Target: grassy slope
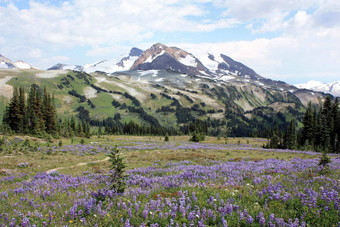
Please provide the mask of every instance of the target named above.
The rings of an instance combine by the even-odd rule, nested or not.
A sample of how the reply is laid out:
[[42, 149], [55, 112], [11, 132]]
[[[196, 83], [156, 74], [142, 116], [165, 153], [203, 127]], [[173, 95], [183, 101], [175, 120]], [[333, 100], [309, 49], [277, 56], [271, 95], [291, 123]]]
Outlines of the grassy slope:
[[[195, 104], [205, 103], [206, 106], [200, 108], [206, 111], [211, 109], [220, 110], [224, 110], [224, 103], [226, 99], [237, 104], [240, 108], [245, 110], [268, 105], [274, 101], [275, 97], [283, 100], [288, 98], [275, 91], [267, 90], [251, 85], [247, 87], [244, 85], [239, 85], [234, 88], [229, 85], [221, 85], [217, 84], [213, 81], [205, 80], [202, 82], [198, 82], [192, 79], [191, 83], [184, 83], [181, 85], [167, 81], [165, 86], [155, 86], [151, 83], [140, 83], [135, 81], [128, 77], [126, 78], [106, 77], [102, 75], [90, 77], [90, 82], [108, 90], [131, 94], [141, 102], [144, 109], [148, 114], [155, 117], [159, 120], [160, 124], [167, 127], [177, 125], [177, 119], [174, 113], [158, 113], [155, 111], [163, 106], [171, 105], [172, 101], [160, 95], [161, 92], [166, 93], [180, 102], [183, 107], [191, 108]], [[97, 107], [93, 109], [85, 102], [79, 104], [79, 99], [68, 94], [69, 91], [74, 90], [81, 94], [83, 94], [85, 88], [90, 86], [82, 79], [78, 79], [75, 72], [65, 72], [54, 78], [40, 78], [35, 75], [41, 71], [20, 71], [16, 73], [16, 78], [11, 79], [8, 84], [12, 86], [24, 86], [27, 91], [32, 83], [36, 83], [42, 87], [46, 86], [47, 90], [53, 92], [56, 100], [57, 112], [62, 118], [76, 114], [75, 110], [81, 106], [90, 111], [91, 118], [103, 119], [107, 117], [113, 117], [115, 113], [121, 113], [123, 121], [135, 120], [137, 122], [143, 123], [143, 121], [137, 113], [129, 113], [125, 110], [112, 107], [112, 101], [114, 98], [122, 104], [132, 105], [132, 101], [119, 94], [97, 93], [95, 97], [90, 100]], [[75, 80], [70, 80], [70, 85], [60, 90], [57, 86], [67, 74], [71, 75]], [[224, 118], [224, 113], [211, 115], [198, 116], [196, 112], [192, 112], [193, 116], [203, 119], [213, 116], [219, 118]], [[283, 108], [279, 110], [286, 114], [288, 120], [294, 117]], [[195, 103], [191, 103], [183, 96], [188, 95]], [[215, 94], [215, 90], [224, 90], [225, 93]], [[209, 88], [202, 88], [202, 83], [208, 84]], [[156, 95], [158, 99], [151, 99], [151, 93]], [[258, 121], [263, 121], [262, 117], [257, 116]], [[253, 112], [249, 116], [254, 116]], [[228, 108], [234, 108], [229, 105]], [[0, 112], [2, 107], [0, 106]]]

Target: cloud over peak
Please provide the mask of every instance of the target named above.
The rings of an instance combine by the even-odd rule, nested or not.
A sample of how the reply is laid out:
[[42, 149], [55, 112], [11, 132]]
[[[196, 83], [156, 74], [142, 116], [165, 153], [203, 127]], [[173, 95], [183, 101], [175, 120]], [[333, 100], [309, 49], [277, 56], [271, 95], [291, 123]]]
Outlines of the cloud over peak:
[[336, 0], [302, 0], [298, 1], [276, 0], [196, 0], [192, 1], [186, 0], [102, 0], [94, 1], [82, 0], [56, 1], [34, 0], [0, 0], [0, 52], [12, 58], [21, 58], [43, 68], [48, 65], [40, 65], [57, 56], [63, 56], [68, 59], [74, 59], [74, 63], [81, 64], [93, 61], [94, 57], [107, 58], [135, 46], [143, 47], [156, 42], [172, 43], [184, 40], [193, 44], [208, 43], [218, 45], [220, 49], [225, 49], [231, 51], [230, 55], [239, 56], [254, 68], [263, 69], [263, 73], [279, 75], [287, 75], [294, 71], [299, 72], [301, 68], [310, 69], [310, 73], [327, 71], [314, 65], [324, 65], [328, 72], [340, 72], [338, 68], [334, 65], [340, 61], [340, 48], [338, 42], [340, 35], [340, 2]]

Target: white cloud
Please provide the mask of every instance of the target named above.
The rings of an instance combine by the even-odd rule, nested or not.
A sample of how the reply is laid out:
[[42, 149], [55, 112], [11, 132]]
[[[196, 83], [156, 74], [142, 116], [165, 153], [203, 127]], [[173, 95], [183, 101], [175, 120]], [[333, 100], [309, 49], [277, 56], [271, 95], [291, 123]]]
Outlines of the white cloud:
[[[0, 42], [5, 44], [5, 47], [0, 48], [1, 53], [6, 50], [10, 52], [18, 51], [18, 46], [25, 49], [32, 48], [32, 50], [25, 53], [31, 53], [38, 48], [43, 49], [45, 53], [54, 51], [58, 52], [62, 48], [85, 47], [96, 49], [101, 46], [115, 46], [121, 43], [139, 43], [151, 39], [155, 33], [168, 32], [181, 32], [211, 31], [217, 29], [230, 27], [235, 22], [231, 20], [212, 21], [208, 23], [203, 23], [201, 17], [208, 13], [198, 4], [194, 4], [190, 1], [184, 1], [174, 0], [170, 1], [162, 0], [115, 0], [111, 1], [101, 0], [96, 1], [80, 0], [74, 0], [69, 2], [65, 2], [58, 6], [49, 4], [48, 2], [42, 3], [30, 0], [28, 9], [19, 10], [14, 3], [14, 1], [5, 1], [3, 6], [0, 6]], [[29, 57], [33, 54], [27, 54]], [[40, 56], [44, 57], [42, 53]]]
[[[1, 36], [10, 37], [18, 36], [22, 41], [24, 37], [28, 41], [34, 42], [38, 41], [56, 45], [97, 45], [105, 43], [114, 43], [129, 40], [142, 39], [149, 36], [151, 32], [202, 31], [208, 30], [197, 20], [189, 20], [187, 17], [191, 16], [196, 17], [202, 16], [205, 12], [199, 7], [194, 4], [177, 1], [166, 1], [150, 0], [142, 1], [136, 0], [96, 1], [74, 0], [73, 3], [64, 3], [60, 7], [39, 3], [34, 1], [30, 1], [30, 8], [26, 10], [19, 10], [12, 4], [0, 8], [0, 18], [2, 22], [0, 24]], [[218, 21], [215, 26], [219, 28], [231, 26], [227, 23]], [[208, 25], [214, 27], [214, 22]]]
[[[191, 0], [98, 0], [94, 1], [82, 0], [76, 0], [65, 2], [57, 6], [46, 3], [40, 3], [33, 0], [29, 1], [30, 8], [19, 10], [14, 3], [19, 1], [0, 0], [0, 53], [14, 59], [30, 60], [42, 68], [49, 67], [53, 63], [79, 60], [82, 56], [77, 59], [63, 56], [62, 50], [66, 49], [70, 51], [74, 48], [84, 48], [83, 55], [91, 59], [87, 64], [95, 59], [111, 58], [127, 52], [131, 48], [130, 44], [142, 48], [147, 48], [157, 34], [169, 32], [173, 33], [186, 32], [208, 32], [232, 28], [247, 28], [256, 35], [257, 39], [248, 41], [239, 41], [216, 43], [185, 44], [181, 43], [175, 44], [192, 52], [222, 52], [251, 67], [262, 75], [278, 79], [291, 81], [297, 78], [303, 79], [322, 74], [329, 76], [329, 80], [334, 79], [340, 72], [338, 65], [340, 64], [340, 0], [301, 0], [297, 1], [277, 0]], [[216, 12], [225, 11], [220, 15], [210, 16]], [[210, 2], [215, 8], [210, 7]], [[191, 38], [196, 41], [196, 36]], [[178, 40], [183, 39], [179, 35]]]
[[329, 82], [339, 80], [340, 71], [338, 67], [340, 63], [340, 45], [337, 44], [340, 39], [340, 31], [336, 32], [332, 31], [325, 32], [325, 34], [316, 33], [312, 34], [296, 36], [286, 36], [270, 39], [258, 39], [251, 41], [241, 41], [218, 43], [190, 44], [180, 44], [182, 43], [173, 44], [181, 47], [198, 56], [209, 53], [217, 54], [222, 53], [231, 57], [235, 60], [243, 63], [253, 69], [262, 76], [278, 80], [282, 80], [291, 83], [303, 82], [312, 79], [317, 79], [325, 82]]

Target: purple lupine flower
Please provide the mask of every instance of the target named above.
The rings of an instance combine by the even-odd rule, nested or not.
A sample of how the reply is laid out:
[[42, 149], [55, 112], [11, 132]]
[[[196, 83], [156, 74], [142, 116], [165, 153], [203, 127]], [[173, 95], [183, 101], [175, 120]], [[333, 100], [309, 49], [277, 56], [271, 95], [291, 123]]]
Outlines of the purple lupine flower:
[[196, 198], [195, 192], [192, 192], [192, 199], [193, 201], [197, 201], [197, 196]]
[[222, 226], [224, 227], [228, 227], [227, 220], [226, 221], [224, 217], [223, 216], [221, 222], [222, 220]]
[[261, 217], [259, 221], [259, 224], [263, 226], [264, 226], [266, 222], [264, 217]]
[[26, 217], [24, 217], [21, 223], [21, 226], [26, 227], [26, 226], [30, 226], [30, 223], [28, 218]]
[[140, 204], [139, 203], [135, 203], [135, 210], [137, 214], [139, 209]]
[[124, 224], [124, 227], [130, 227], [130, 222], [129, 218], [127, 218]]
[[131, 217], [132, 219], [132, 209], [130, 208], [129, 207], [127, 212], [130, 219]]
[[193, 221], [195, 219], [195, 215], [194, 212], [189, 212], [188, 216], [188, 220], [191, 221]]
[[143, 210], [142, 214], [145, 220], [146, 220], [149, 212], [148, 210]]
[[253, 224], [254, 220], [252, 216], [248, 215], [247, 220], [248, 225], [249, 224]]
[[208, 217], [211, 218], [212, 218], [213, 214], [213, 212], [210, 208], [208, 211]]

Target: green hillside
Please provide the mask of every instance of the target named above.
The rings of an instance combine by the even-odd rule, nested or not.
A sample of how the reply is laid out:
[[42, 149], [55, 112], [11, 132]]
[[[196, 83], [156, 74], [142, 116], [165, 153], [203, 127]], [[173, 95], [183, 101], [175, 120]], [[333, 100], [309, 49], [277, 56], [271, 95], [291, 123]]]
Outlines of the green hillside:
[[[93, 126], [107, 126], [103, 121], [109, 119], [110, 124], [122, 124], [132, 121], [140, 125], [152, 125], [156, 127], [173, 128], [187, 134], [195, 129], [194, 122], [200, 121], [204, 127], [205, 133], [217, 136], [229, 135], [238, 136], [260, 135], [275, 125], [284, 129], [290, 120], [297, 119], [298, 125], [301, 125], [301, 121], [305, 107], [296, 95], [288, 91], [277, 90], [252, 83], [246, 83], [240, 80], [232, 83], [227, 81], [217, 81], [200, 77], [185, 75], [170, 71], [160, 70], [155, 74], [136, 71], [119, 73], [109, 76], [99, 73], [87, 74], [83, 72], [67, 71], [29, 71], [18, 71], [6, 84], [17, 88], [23, 86], [27, 92], [32, 84], [36, 84], [41, 88], [46, 87], [48, 91], [54, 94], [57, 113], [60, 119], [66, 119], [72, 116], [77, 116], [80, 120], [88, 122]], [[0, 111], [3, 112], [7, 100], [3, 97], [0, 101]]]

